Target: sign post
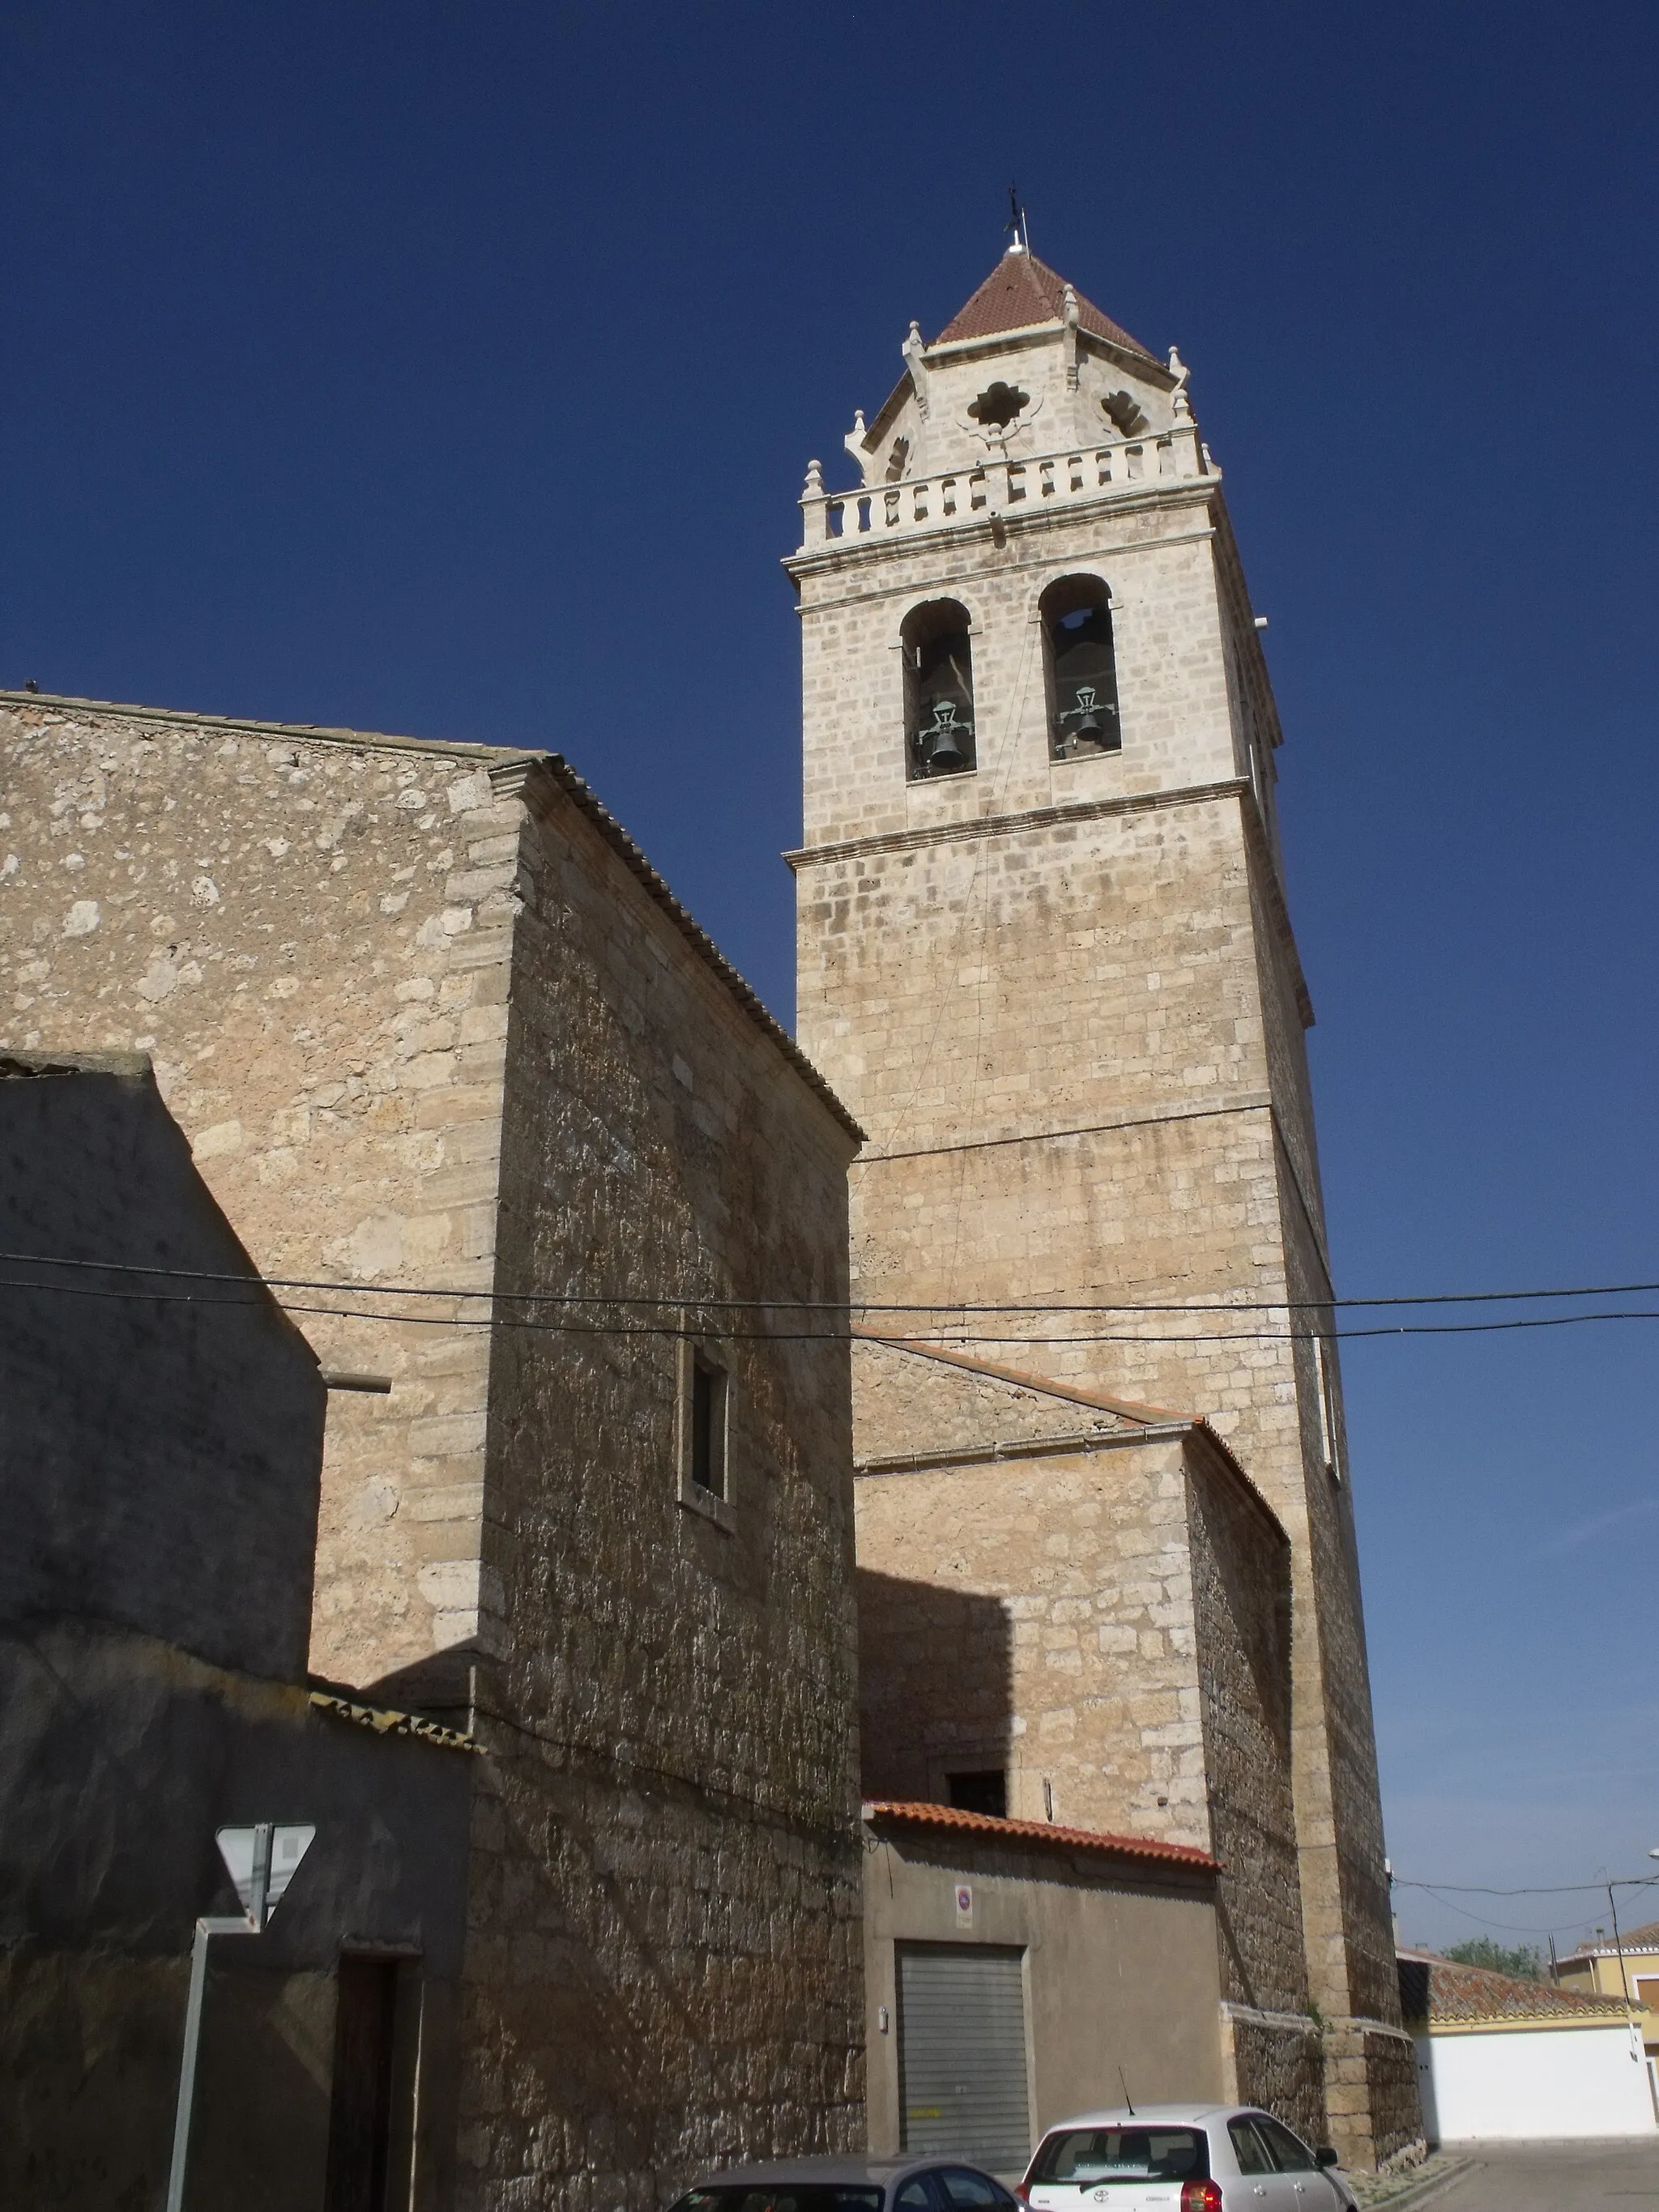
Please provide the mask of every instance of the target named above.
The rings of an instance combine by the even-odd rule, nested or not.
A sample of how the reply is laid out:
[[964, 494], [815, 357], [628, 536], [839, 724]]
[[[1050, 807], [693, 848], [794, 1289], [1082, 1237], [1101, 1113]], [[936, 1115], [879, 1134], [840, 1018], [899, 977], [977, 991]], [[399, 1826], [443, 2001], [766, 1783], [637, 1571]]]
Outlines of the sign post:
[[183, 2212], [185, 2184], [196, 2085], [209, 1942], [215, 1935], [261, 1935], [315, 1835], [315, 1825], [259, 1823], [249, 1827], [224, 1827], [216, 1832], [219, 1850], [244, 1906], [243, 1916], [206, 1916], [196, 1920], [175, 2126], [165, 2212]]

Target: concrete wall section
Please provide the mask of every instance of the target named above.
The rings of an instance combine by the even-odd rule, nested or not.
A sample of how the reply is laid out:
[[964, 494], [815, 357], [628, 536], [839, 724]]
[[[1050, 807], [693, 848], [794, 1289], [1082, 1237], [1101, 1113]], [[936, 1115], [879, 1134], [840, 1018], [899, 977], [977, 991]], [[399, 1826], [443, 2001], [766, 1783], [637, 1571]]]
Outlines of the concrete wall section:
[[[941, 1842], [876, 1829], [865, 1860], [865, 1940], [867, 2018], [870, 2028], [869, 2144], [878, 2154], [896, 2150], [900, 2139], [895, 1944], [905, 1942], [1013, 1945], [1024, 1949], [1033, 2136], [1070, 2113], [1121, 2103], [1124, 2079], [1134, 2101], [1210, 2100], [1224, 2094], [1214, 1910], [1206, 1881], [1174, 1875], [1166, 1881], [1089, 1854], [954, 1837]], [[954, 1893], [962, 1881], [972, 1889], [970, 1925], [963, 1926]], [[886, 2008], [890, 2032], [879, 2032], [878, 2007]]]
[[1651, 2137], [1656, 2133], [1654, 2099], [1640, 2045], [1625, 2024], [1565, 2029], [1522, 2028], [1451, 2033], [1419, 2033], [1416, 2039], [1425, 2127], [1431, 2141]]

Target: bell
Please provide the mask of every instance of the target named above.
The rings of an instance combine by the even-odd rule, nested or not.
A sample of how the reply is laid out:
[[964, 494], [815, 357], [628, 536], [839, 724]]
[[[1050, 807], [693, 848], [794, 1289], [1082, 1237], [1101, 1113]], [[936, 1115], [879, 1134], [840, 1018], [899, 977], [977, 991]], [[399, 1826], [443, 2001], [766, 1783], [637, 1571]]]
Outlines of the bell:
[[921, 759], [927, 771], [956, 772], [969, 765], [965, 741], [969, 734], [968, 726], [957, 721], [955, 702], [946, 698], [932, 701], [933, 722], [918, 733], [917, 748]]
[[1103, 734], [1100, 722], [1091, 709], [1086, 711], [1078, 724], [1074, 734], [1075, 741], [1080, 744], [1086, 743], [1097, 744], [1102, 742]]

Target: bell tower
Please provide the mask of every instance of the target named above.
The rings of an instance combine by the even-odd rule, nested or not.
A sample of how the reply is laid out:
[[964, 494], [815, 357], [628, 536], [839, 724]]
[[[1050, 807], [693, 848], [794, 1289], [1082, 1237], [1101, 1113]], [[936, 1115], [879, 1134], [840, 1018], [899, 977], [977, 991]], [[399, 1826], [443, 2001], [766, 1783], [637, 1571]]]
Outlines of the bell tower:
[[[1285, 904], [1273, 793], [1281, 731], [1218, 469], [1200, 436], [1178, 355], [1154, 356], [1018, 243], [936, 340], [911, 326], [895, 390], [844, 441], [859, 481], [833, 491], [814, 461], [803, 494], [804, 542], [787, 564], [799, 592], [804, 653], [804, 836], [798, 873], [799, 1042], [871, 1135], [853, 1174], [854, 1294], [880, 1334], [926, 1339], [1025, 1376], [1205, 1416], [1273, 1509], [1291, 1547], [1291, 1771], [1308, 1985], [1322, 2021], [1325, 2093], [1334, 2139], [1350, 2162], [1368, 2166], [1418, 2131], [1412, 2046], [1401, 2038], [1351, 1495], [1330, 1310], [1331, 1286], [1304, 1034], [1313, 1018]], [[856, 1448], [861, 1463], [925, 1451], [925, 1405], [890, 1389], [861, 1397]], [[1087, 1826], [1138, 1817], [1103, 1795], [1089, 1804]]]

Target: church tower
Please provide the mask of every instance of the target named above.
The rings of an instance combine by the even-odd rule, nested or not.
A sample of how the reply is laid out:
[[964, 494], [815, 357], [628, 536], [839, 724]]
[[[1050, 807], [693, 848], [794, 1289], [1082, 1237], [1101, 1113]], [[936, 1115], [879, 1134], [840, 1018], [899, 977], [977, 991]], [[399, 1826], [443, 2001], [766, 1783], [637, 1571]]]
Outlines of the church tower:
[[[1213, 459], [1201, 440], [1176, 352], [1158, 359], [1018, 243], [935, 341], [911, 325], [897, 387], [845, 441], [859, 483], [830, 491], [814, 461], [802, 500], [804, 544], [787, 564], [799, 592], [804, 653], [805, 836], [799, 854], [799, 1041], [870, 1135], [853, 1176], [858, 1384], [860, 1562], [931, 1585], [993, 1572], [1009, 1592], [1018, 1691], [994, 1788], [1012, 1815], [1212, 1842], [1197, 1719], [1176, 1697], [1164, 1749], [1077, 1751], [1116, 1699], [1127, 1631], [1091, 1628], [1107, 1599], [1091, 1585], [1040, 1610], [1089, 1509], [1032, 1486], [987, 1551], [948, 1476], [972, 1420], [940, 1405], [932, 1352], [904, 1364], [895, 1340], [923, 1340], [977, 1391], [1006, 1394], [992, 1426], [1039, 1401], [1147, 1422], [1170, 1407], [1218, 1438], [1288, 1539], [1286, 1830], [1300, 1910], [1298, 2007], [1315, 2022], [1332, 2138], [1352, 2164], [1369, 2166], [1419, 2133], [1412, 2046], [1401, 2037], [1357, 1559], [1304, 1034], [1313, 1018], [1285, 904], [1273, 794], [1280, 732], [1261, 644]], [[905, 1789], [938, 1796], [957, 1784], [919, 1734]], [[886, 1485], [884, 1470], [938, 1467], [939, 1486]], [[925, 1735], [927, 1692], [906, 1693]]]

